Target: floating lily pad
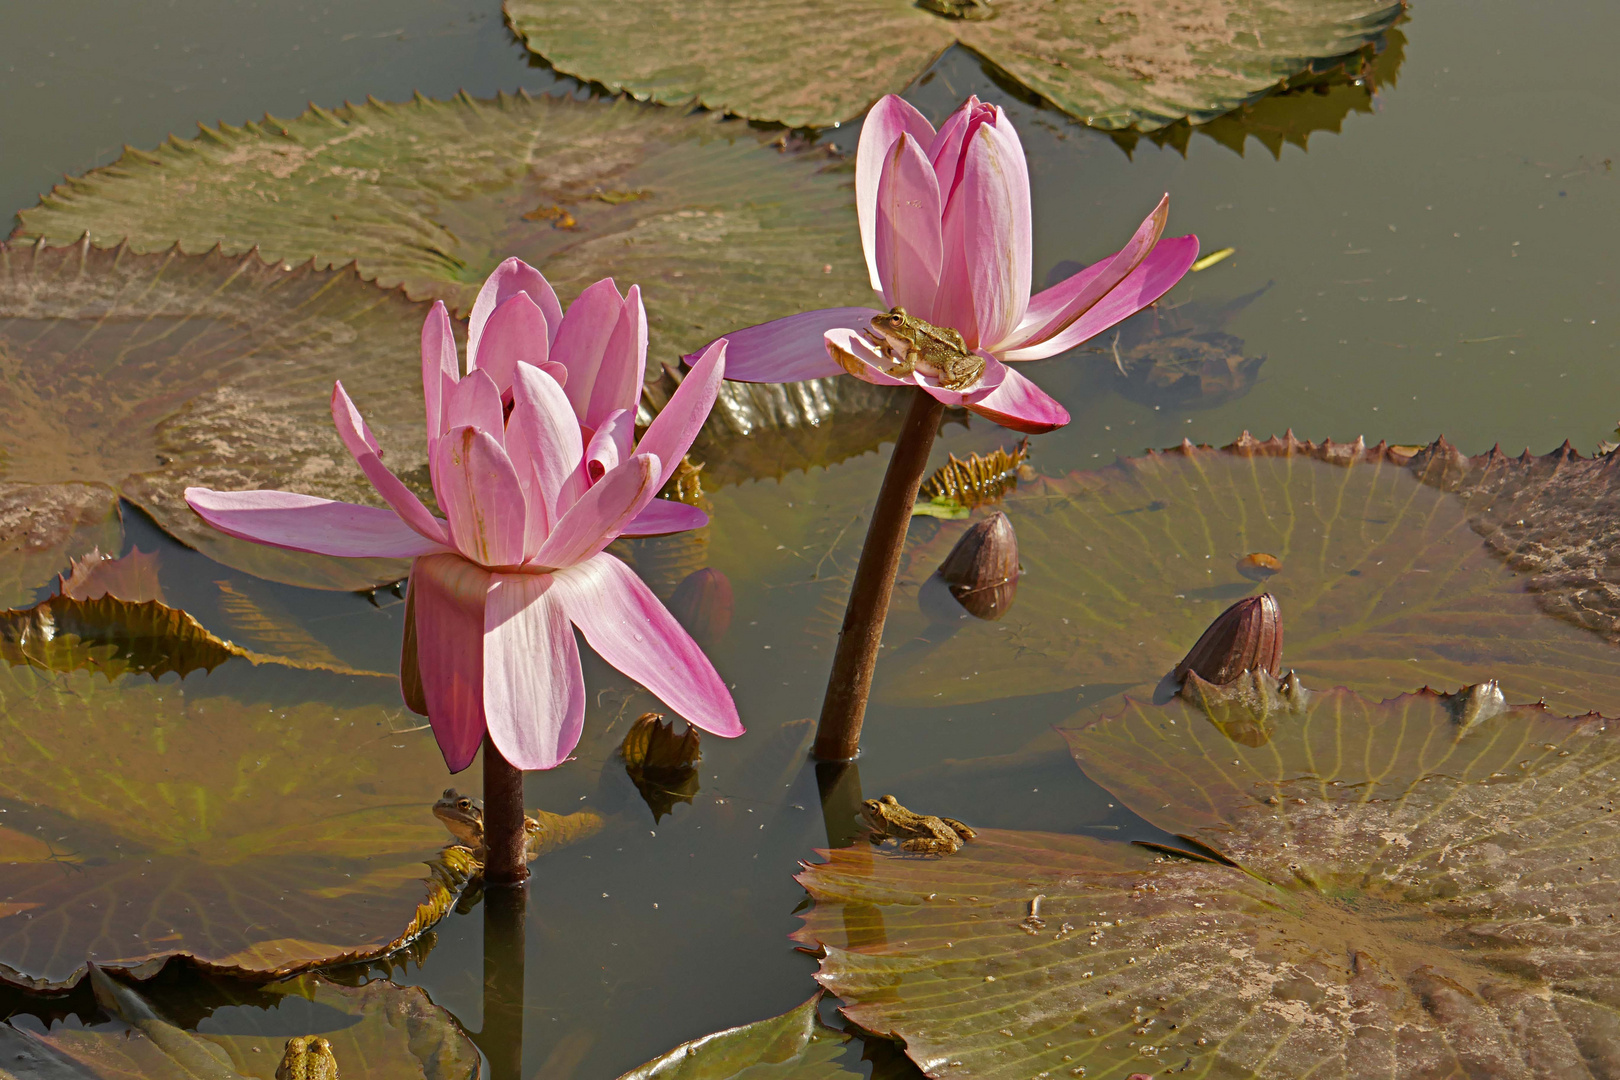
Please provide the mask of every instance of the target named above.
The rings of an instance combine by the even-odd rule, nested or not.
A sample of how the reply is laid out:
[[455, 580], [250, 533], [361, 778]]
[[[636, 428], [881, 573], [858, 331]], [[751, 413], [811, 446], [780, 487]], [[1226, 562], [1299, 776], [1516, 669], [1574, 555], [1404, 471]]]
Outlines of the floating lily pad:
[[810, 0], [790, 5], [763, 5], [745, 0], [504, 0], [508, 21], [525, 42], [559, 71], [666, 104], [697, 103], [709, 108], [794, 126], [827, 126], [855, 118], [884, 93], [902, 91], [953, 43], [967, 46], [1027, 88], [1071, 115], [1100, 128], [1151, 131], [1186, 118], [1201, 123], [1250, 101], [1327, 59], [1356, 52], [1395, 22], [1405, 5], [1382, 0], [1183, 0], [1173, 5], [1114, 0]]
[[[1185, 446], [1102, 469], [1021, 484], [1002, 505], [1016, 529], [1024, 570], [1018, 603], [998, 625], [961, 625], [949, 639], [931, 645], [915, 593], [958, 537], [961, 527], [947, 524], [932, 541], [914, 548], [891, 611], [886, 639], [897, 644], [922, 634], [903, 665], [880, 666], [878, 694], [885, 701], [918, 705], [959, 703], [1098, 686], [1151, 686], [1176, 664], [1217, 614], [1239, 597], [1266, 590], [1278, 598], [1284, 629], [1283, 665], [1297, 669], [1307, 685], [1340, 685], [1378, 696], [1425, 684], [1446, 689], [1496, 678], [1511, 701], [1545, 700], [1563, 711], [1620, 710], [1620, 651], [1602, 637], [1545, 615], [1535, 578], [1506, 566], [1473, 532], [1476, 505], [1419, 478], [1422, 462], [1382, 446], [1245, 439], [1223, 450]], [[1270, 555], [1282, 568], [1261, 584], [1244, 574], [1246, 555]]]
[[[376, 706], [338, 707], [318, 702], [276, 705], [220, 695], [214, 680], [231, 680], [239, 659], [213, 674], [179, 683], [127, 676], [112, 682], [88, 672], [42, 673], [28, 666], [0, 670], [0, 810], [0, 979], [31, 987], [62, 986], [81, 975], [86, 963], [142, 971], [177, 953], [208, 967], [263, 977], [392, 952], [434, 923], [452, 903], [472, 863], [463, 851], [439, 851], [447, 837], [429, 809], [445, 783], [442, 759], [425, 731], [399, 732], [396, 713]], [[297, 696], [283, 681], [280, 700]]]
[[101, 243], [127, 239], [138, 252], [164, 249], [246, 251], [256, 245], [271, 259], [334, 266], [357, 260], [360, 274], [419, 298], [439, 298], [465, 313], [485, 277], [506, 257], [516, 255], [541, 268], [566, 298], [606, 275], [643, 286], [653, 356], [671, 361], [730, 330], [807, 309], [869, 303], [871, 295], [854, 216], [851, 176], [821, 151], [774, 146], [745, 124], [621, 102], [519, 96], [480, 102], [467, 97], [310, 110], [298, 118], [208, 129], [195, 141], [172, 140], [152, 153], [130, 150], [116, 163], [60, 186], [22, 216], [18, 236], [68, 242], [87, 232]]
[[[111, 516], [110, 487], [143, 509], [173, 536], [227, 565], [279, 581], [312, 587], [360, 589], [402, 577], [408, 564], [399, 560], [344, 560], [287, 552], [232, 539], [206, 526], [182, 501], [186, 485], [224, 489], [281, 488], [329, 498], [377, 503], [377, 498], [340, 443], [329, 418], [331, 383], [340, 377], [364, 409], [391, 465], [428, 495], [421, 432], [419, 334], [426, 307], [361, 281], [352, 270], [329, 272], [267, 264], [256, 256], [150, 254], [80, 244], [62, 248], [0, 244], [0, 477], [10, 483], [48, 487], [47, 506], [73, 506], [81, 524], [68, 531], [65, 512], [42, 516], [40, 550], [79, 556], [90, 550], [86, 528]], [[100, 527], [100, 549], [117, 551], [117, 535]], [[67, 570], [65, 557], [52, 570]]]
[[[36, 590], [50, 583], [57, 573], [67, 569], [71, 558], [97, 548], [115, 550], [120, 546], [122, 532], [116, 492], [104, 485], [77, 483], [35, 484], [0, 481], [0, 607], [24, 607], [33, 601]], [[0, 456], [0, 473], [6, 473], [7, 461]], [[0, 343], [0, 357], [4, 357], [4, 345]]]
[[[182, 677], [196, 670], [209, 671], [231, 659], [349, 675], [394, 679], [392, 674], [359, 670], [344, 663], [312, 640], [289, 656], [253, 652], [214, 635], [189, 614], [155, 600], [133, 603], [108, 596], [86, 601], [56, 595], [29, 609], [0, 611], [0, 661], [58, 672], [92, 670], [112, 679], [128, 673], [148, 674], [154, 678], [172, 673]], [[312, 655], [310, 645], [321, 650]]]
[[620, 1080], [785, 1080], [860, 1076], [859, 1072], [841, 1067], [838, 1060], [853, 1036], [824, 1024], [818, 1016], [819, 992], [809, 1000], [786, 1014], [707, 1035], [683, 1044], [656, 1059], [624, 1074]]
[[1620, 727], [1595, 716], [1566, 720], [1538, 707], [1507, 707], [1493, 686], [1450, 698], [1427, 692], [1374, 703], [1344, 691], [1272, 695], [1277, 711], [1249, 717], [1264, 738], [1229, 739], [1199, 708], [1178, 699], [1163, 709], [1140, 703], [1066, 733], [1086, 771], [1147, 818], [1211, 847], [1232, 865], [1077, 837], [985, 830], [959, 854], [936, 860], [907, 859], [868, 850], [838, 850], [800, 876], [817, 901], [798, 937], [828, 948], [819, 978], [860, 1026], [905, 1038], [910, 1056], [934, 1076], [1023, 1077], [1060, 1070], [1089, 1078], [1177, 1072], [1216, 1077], [1601, 1076], [1620, 1051], [1620, 1026], [1615, 1020], [1620, 823], [1615, 819]]
[[[273, 1079], [288, 1037], [219, 1031], [228, 1026], [215, 1021], [206, 1032], [191, 1032], [171, 1022], [137, 990], [99, 974], [95, 977], [97, 1001], [107, 1013], [128, 1025], [128, 1031], [60, 1026], [41, 1035], [10, 1025], [0, 1025], [0, 1051], [16, 1080], [145, 1080], [156, 1077], [184, 1076], [202, 1080]], [[388, 1080], [414, 1076], [427, 1080], [470, 1080], [480, 1072], [478, 1049], [445, 1010], [434, 1005], [423, 990], [378, 980], [359, 987], [344, 986], [306, 975], [267, 987], [271, 1012], [310, 1017], [308, 1034], [326, 1039], [343, 1080]]]

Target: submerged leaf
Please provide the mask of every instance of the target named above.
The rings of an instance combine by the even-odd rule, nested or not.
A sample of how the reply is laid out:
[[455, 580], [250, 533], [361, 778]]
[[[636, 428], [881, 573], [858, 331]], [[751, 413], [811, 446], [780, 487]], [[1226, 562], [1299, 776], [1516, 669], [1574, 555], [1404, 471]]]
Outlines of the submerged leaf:
[[[419, 333], [426, 308], [360, 281], [352, 270], [325, 272], [266, 263], [256, 256], [134, 254], [126, 248], [0, 245], [0, 409], [7, 421], [0, 433], [0, 474], [9, 481], [80, 493], [103, 519], [112, 512], [110, 487], [137, 505], [173, 536], [222, 563], [263, 577], [310, 587], [360, 589], [403, 577], [405, 561], [335, 559], [286, 551], [230, 538], [205, 525], [182, 500], [189, 485], [230, 489], [280, 488], [328, 498], [382, 505], [334, 432], [328, 410], [333, 381], [342, 377], [359, 400], [391, 466], [427, 496], [419, 374]], [[49, 524], [63, 495], [44, 500], [38, 527], [52, 534], [65, 531]], [[119, 549], [115, 533], [97, 539], [103, 551]], [[29, 544], [58, 552], [64, 542], [29, 540]], [[80, 541], [65, 553], [80, 556], [93, 545]], [[67, 568], [63, 557], [50, 572]]]
[[[773, 147], [748, 125], [635, 104], [520, 94], [487, 100], [376, 102], [209, 130], [193, 141], [172, 140], [151, 153], [129, 149], [117, 163], [62, 185], [21, 216], [19, 236], [66, 243], [85, 233], [105, 242], [125, 238], [137, 251], [157, 251], [176, 243], [193, 253], [219, 245], [232, 254], [256, 247], [272, 259], [337, 267], [355, 260], [360, 274], [387, 287], [402, 285], [412, 298], [439, 298], [465, 314], [484, 279], [506, 257], [517, 256], [542, 269], [566, 300], [609, 274], [624, 288], [639, 282], [646, 296], [652, 357], [672, 360], [731, 330], [803, 310], [870, 302], [847, 172], [831, 168], [824, 152]], [[572, 225], [532, 218], [537, 205], [568, 215]], [[638, 191], [636, 199], [596, 198], [601, 193]], [[379, 381], [356, 379], [347, 386], [363, 390]]]
[[[93, 550], [117, 550], [121, 544], [122, 530], [116, 492], [102, 484], [68, 483], [31, 484], [0, 481], [0, 607], [22, 607], [34, 601], [36, 590], [50, 582], [55, 574], [66, 568], [74, 555]], [[5, 457], [0, 452], [0, 471], [9, 474]], [[4, 345], [0, 342], [0, 357], [4, 356]]]
[[157, 552], [146, 553], [136, 548], [123, 558], [104, 555], [99, 548], [93, 548], [84, 558], [71, 560], [69, 573], [59, 576], [59, 592], [61, 596], [80, 601], [100, 599], [105, 596], [132, 603], [164, 600], [159, 573], [159, 556]]
[[[88, 673], [45, 674], [28, 667], [0, 669], [0, 804], [7, 833], [0, 833], [0, 854], [11, 857], [0, 896], [0, 980], [58, 988], [78, 978], [87, 959], [105, 967], [146, 970], [172, 954], [190, 955], [206, 967], [264, 976], [388, 953], [415, 937], [445, 913], [473, 865], [465, 852], [448, 848], [430, 809], [443, 781], [443, 764], [431, 738], [421, 731], [396, 734], [394, 714], [375, 706], [336, 707], [320, 702], [278, 706], [227, 695], [252, 672], [241, 660], [232, 660], [208, 677], [194, 675], [182, 685], [126, 676], [112, 683]], [[7, 835], [41, 841], [33, 846], [6, 841]]]
[[[1503, 565], [1474, 534], [1475, 505], [1415, 476], [1411, 456], [1379, 446], [1273, 440], [1261, 443], [1246, 436], [1223, 450], [1185, 445], [1105, 468], [1022, 484], [1002, 504], [1018, 533], [1024, 573], [1019, 604], [995, 627], [966, 621], [949, 640], [914, 650], [910, 664], [880, 669], [878, 696], [891, 703], [950, 704], [1105, 685], [1150, 687], [1176, 664], [1220, 611], [1247, 594], [1273, 593], [1288, 621], [1288, 662], [1309, 685], [1343, 685], [1378, 696], [1418, 685], [1454, 686], [1496, 678], [1511, 701], [1545, 699], [1561, 711], [1620, 710], [1620, 652], [1599, 636], [1543, 614], [1547, 595], [1533, 591], [1537, 580]], [[943, 534], [910, 550], [901, 590], [912, 590], [944, 555], [951, 537]], [[896, 597], [885, 640], [900, 643], [926, 629], [913, 606]], [[1262, 585], [1239, 573], [1236, 560], [1255, 552], [1269, 554], [1282, 568]]]
[[[95, 1080], [139, 1080], [162, 1077], [271, 1080], [282, 1057], [287, 1036], [219, 1032], [218, 1022], [207, 1032], [190, 1032], [168, 1020], [139, 987], [126, 986], [99, 972], [92, 973], [98, 1002], [107, 1013], [128, 1025], [127, 1031], [60, 1026], [41, 1036], [0, 1023], [0, 1052], [15, 1050], [29, 1056], [20, 1068], [6, 1052], [7, 1066], [19, 1080], [50, 1080], [66, 1076]], [[310, 1033], [328, 1041], [342, 1080], [393, 1080], [400, 1077], [419, 1077], [423, 1080], [471, 1080], [480, 1073], [478, 1050], [447, 1012], [432, 1003], [424, 990], [377, 980], [358, 987], [343, 986], [309, 975], [266, 987], [270, 1015], [282, 1024], [297, 1023], [292, 1016], [317, 1016], [320, 1027]]]
[[1125, 711], [1066, 731], [1083, 768], [1128, 806], [1191, 841], [1187, 859], [1087, 838], [989, 830], [951, 859], [925, 862], [847, 848], [800, 875], [816, 901], [798, 938], [827, 948], [819, 978], [858, 1025], [903, 1037], [911, 1057], [933, 1075], [1020, 1078], [1083, 1066], [1087, 1077], [1184, 1071], [1196, 1076], [1267, 1077], [1601, 1076], [1620, 1049], [1612, 1008], [1620, 982], [1613, 875], [1620, 864], [1613, 781], [1620, 764], [1620, 728], [1596, 716], [1567, 720], [1534, 706], [1507, 707], [1490, 687], [1449, 697], [1426, 691], [1377, 704], [1343, 691], [1275, 695], [1282, 709], [1249, 725], [1267, 738], [1234, 740], [1182, 698], [1163, 708], [1128, 700]]
[[[951, 44], [966, 45], [1019, 84], [1071, 115], [1103, 129], [1152, 131], [1181, 120], [1206, 121], [1258, 97], [1326, 59], [1357, 52], [1397, 21], [1405, 5], [1384, 0], [1190, 0], [1175, 5], [1095, 0], [807, 0], [791, 5], [761, 5], [744, 0], [505, 0], [504, 9], [514, 30], [558, 71], [667, 104], [696, 104], [790, 126], [831, 126], [854, 118], [882, 94], [904, 90]], [[783, 49], [811, 39], [815, 48], [793, 48], [788, 62]]]

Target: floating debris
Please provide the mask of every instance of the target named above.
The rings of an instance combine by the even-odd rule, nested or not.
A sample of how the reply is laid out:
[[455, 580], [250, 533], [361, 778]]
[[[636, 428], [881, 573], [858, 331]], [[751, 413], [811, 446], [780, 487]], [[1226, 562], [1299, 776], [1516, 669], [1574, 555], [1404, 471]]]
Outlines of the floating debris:
[[1198, 272], [1214, 266], [1227, 259], [1237, 251], [1234, 247], [1225, 247], [1195, 261], [1191, 266], [1191, 272]]
[[1282, 570], [1282, 562], [1271, 554], [1255, 552], [1243, 556], [1237, 560], [1237, 572], [1242, 576], [1254, 581], [1265, 581]]

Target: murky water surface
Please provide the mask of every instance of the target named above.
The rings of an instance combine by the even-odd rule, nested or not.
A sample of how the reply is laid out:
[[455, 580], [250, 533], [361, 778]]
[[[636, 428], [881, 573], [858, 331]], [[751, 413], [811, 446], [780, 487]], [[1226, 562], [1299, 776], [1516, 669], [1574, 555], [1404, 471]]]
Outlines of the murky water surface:
[[[1422, 0], [1380, 56], [1377, 93], [1350, 87], [1261, 105], [1246, 143], [1231, 125], [1128, 146], [1005, 93], [968, 53], [948, 53], [909, 95], [937, 120], [970, 91], [1007, 106], [1029, 151], [1035, 196], [1036, 281], [1114, 250], [1163, 191], [1172, 193], [1171, 228], [1236, 254], [1178, 286], [1161, 316], [1183, 333], [1222, 332], [1259, 373], [1214, 400], [1132, 390], [1114, 373], [1113, 338], [1031, 370], [1075, 415], [1069, 428], [1034, 441], [1037, 468], [1052, 475], [1188, 439], [1223, 444], [1244, 431], [1418, 444], [1442, 434], [1468, 451], [1596, 445], [1620, 417], [1616, 247], [1620, 239], [1620, 181], [1609, 51], [1620, 32], [1620, 8], [1564, 4], [1554, 17], [1526, 0]], [[661, 589], [704, 563], [723, 570], [737, 589], [733, 629], [711, 655], [731, 681], [750, 733], [738, 741], [705, 740], [699, 794], [656, 821], [611, 753], [631, 720], [654, 703], [600, 663], [586, 662], [594, 703], [579, 761], [528, 779], [528, 803], [563, 813], [589, 806], [609, 818], [602, 834], [538, 862], [527, 906], [523, 1076], [612, 1077], [685, 1039], [787, 1010], [810, 994], [815, 961], [794, 949], [797, 863], [848, 823], [823, 820], [815, 773], [804, 756], [868, 507], [885, 459], [871, 454], [832, 467], [712, 492], [714, 525], [697, 540], [641, 544], [628, 554]], [[74, 5], [9, 5], [0, 18], [0, 203], [20, 210], [58, 179], [207, 122], [296, 113], [304, 103], [565, 86], [513, 42], [489, 0], [316, 3], [88, 0]], [[859, 786], [983, 825], [1143, 837], [1152, 831], [1083, 779], [1050, 727], [1111, 687], [1029, 698], [1011, 686], [989, 703], [942, 709], [871, 708]], [[353, 666], [387, 671], [398, 653], [399, 600], [264, 587], [291, 618]], [[482, 913], [448, 917], [392, 976], [423, 986], [471, 1030], [483, 1029]], [[136, 518], [126, 525], [126, 546], [161, 550], [171, 602], [207, 617], [226, 572]], [[302, 1031], [319, 1017], [288, 1018], [245, 1004], [215, 1010], [203, 1030]], [[949, 425], [935, 455], [1004, 444], [1004, 431]], [[380, 683], [353, 692], [395, 710], [399, 701]], [[848, 126], [823, 137], [852, 149]]]

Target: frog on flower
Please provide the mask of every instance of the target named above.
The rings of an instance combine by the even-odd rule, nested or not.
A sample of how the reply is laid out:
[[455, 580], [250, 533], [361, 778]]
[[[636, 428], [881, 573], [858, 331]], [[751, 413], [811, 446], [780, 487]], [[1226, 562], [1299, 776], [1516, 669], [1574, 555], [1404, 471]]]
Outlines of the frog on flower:
[[714, 403], [725, 368], [725, 339], [710, 346], [639, 441], [634, 441], [634, 414], [645, 368], [648, 325], [637, 287], [622, 296], [610, 278], [585, 289], [564, 314], [555, 293], [538, 270], [510, 258], [486, 281], [470, 315], [465, 376], [445, 306], [434, 304], [422, 333], [422, 371], [430, 477], [443, 518], [435, 515], [382, 461], [380, 448], [340, 381], [332, 389], [332, 417], [342, 441], [389, 508], [349, 504], [281, 491], [222, 492], [190, 487], [185, 499], [209, 525], [239, 539], [332, 556], [412, 558], [401, 679], [407, 703], [427, 716], [450, 771], [466, 769], [486, 736], [516, 769], [551, 769], [565, 760], [581, 738], [586, 693], [574, 627], [607, 662], [641, 683], [696, 726], [727, 738], [743, 732], [732, 698], [709, 660], [642, 581], [605, 548], [617, 537], [682, 531], [705, 523], [702, 511], [655, 497], [676, 469]]
[[959, 406], [1022, 432], [1044, 432], [1068, 423], [1067, 410], [1008, 364], [1056, 356], [1088, 340], [1157, 300], [1185, 274], [1198, 255], [1193, 235], [1162, 240], [1169, 200], [1163, 197], [1121, 251], [1032, 296], [1032, 217], [1027, 165], [1017, 133], [1001, 108], [970, 98], [937, 131], [911, 104], [889, 94], [867, 113], [856, 154], [856, 203], [860, 232], [872, 284], [888, 310], [854, 307], [814, 310], [731, 333], [726, 378], [752, 382], [786, 382], [845, 373], [879, 385], [914, 385], [947, 406]]

